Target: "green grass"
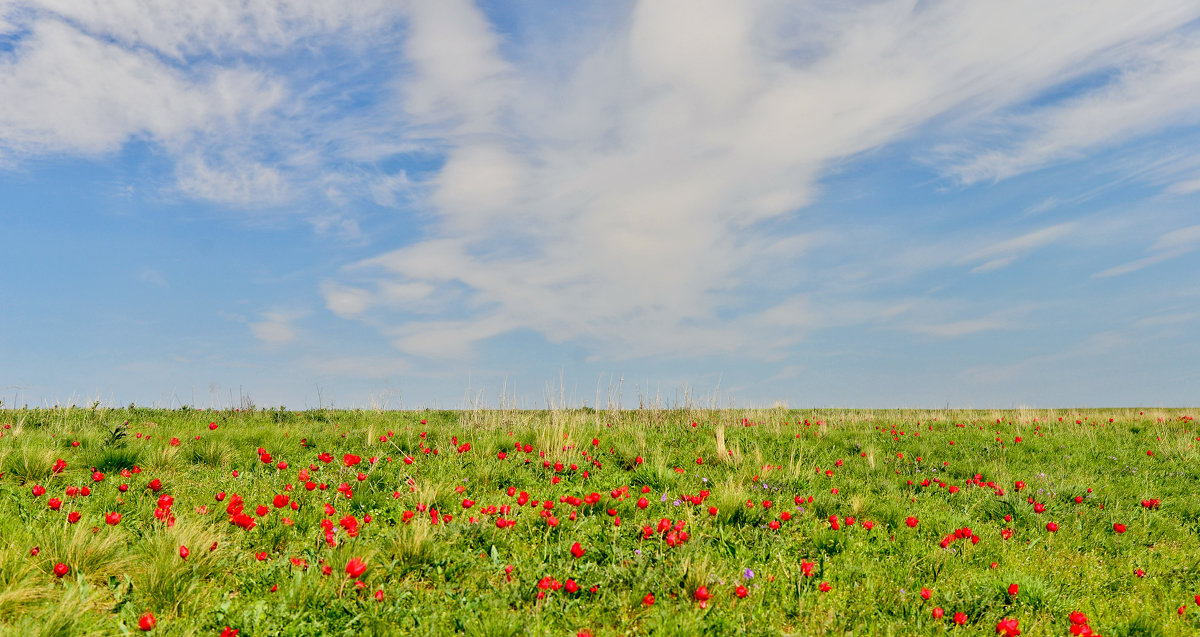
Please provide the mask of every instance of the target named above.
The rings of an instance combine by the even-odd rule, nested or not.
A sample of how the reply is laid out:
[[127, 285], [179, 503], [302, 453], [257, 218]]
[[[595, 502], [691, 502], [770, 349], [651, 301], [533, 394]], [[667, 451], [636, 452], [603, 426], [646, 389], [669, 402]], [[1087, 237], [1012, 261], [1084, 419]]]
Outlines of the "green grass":
[[[0, 633], [42, 635], [138, 633], [138, 618], [150, 611], [158, 619], [154, 634], [217, 635], [227, 624], [244, 635], [478, 634], [879, 635], [993, 634], [1000, 618], [1018, 618], [1024, 635], [1069, 635], [1071, 611], [1081, 611], [1102, 635], [1200, 635], [1200, 460], [1195, 446], [1200, 435], [1186, 410], [938, 411], [556, 411], [552, 412], [176, 411], [139, 409], [0, 410]], [[255, 524], [249, 531], [232, 524], [226, 509], [237, 493]], [[686, 531], [686, 542], [653, 529], [662, 518]], [[353, 557], [368, 565], [357, 581], [344, 571]], [[943, 538], [966, 527], [979, 539], [959, 538], [942, 548]], [[704, 609], [694, 597], [701, 585], [713, 595]], [[169, 512], [155, 510], [162, 495], [175, 498]], [[362, 456], [357, 467], [344, 466], [345, 454]], [[431, 525], [431, 509], [453, 518]], [[91, 495], [68, 496], [68, 487], [86, 487]], [[121, 512], [119, 525], [105, 524], [109, 512]], [[570, 504], [594, 492], [599, 503]], [[71, 568], [63, 578], [53, 572], [59, 561]], [[959, 611], [968, 617], [964, 628], [950, 620]], [[287, 495], [288, 507], [275, 508], [275, 496]], [[586, 552], [577, 559], [570, 550], [577, 541]]]

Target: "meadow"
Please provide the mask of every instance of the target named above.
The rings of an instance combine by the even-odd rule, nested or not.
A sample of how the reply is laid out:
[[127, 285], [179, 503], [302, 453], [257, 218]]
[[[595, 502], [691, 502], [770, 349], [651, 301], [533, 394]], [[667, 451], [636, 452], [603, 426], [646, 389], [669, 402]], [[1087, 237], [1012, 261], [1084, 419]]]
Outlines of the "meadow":
[[980, 411], [756, 410], [348, 411], [106, 409], [96, 407], [0, 410], [0, 633], [27, 635], [370, 635], [374, 634], [951, 635], [1200, 635], [1200, 435], [1188, 410], [1134, 409]]

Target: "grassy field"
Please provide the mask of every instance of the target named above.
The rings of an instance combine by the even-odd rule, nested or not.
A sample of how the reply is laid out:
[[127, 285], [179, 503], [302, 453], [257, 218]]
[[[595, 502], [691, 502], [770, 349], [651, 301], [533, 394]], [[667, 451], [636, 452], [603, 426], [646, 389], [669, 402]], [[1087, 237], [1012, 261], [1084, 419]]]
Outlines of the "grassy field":
[[1200, 635], [1200, 436], [1188, 411], [1151, 409], [1029, 411], [680, 410], [594, 411], [221, 411], [76, 408], [0, 412], [0, 633], [25, 635], [140, 634], [188, 635], [541, 634], [937, 635], [942, 634], [1111, 635]]

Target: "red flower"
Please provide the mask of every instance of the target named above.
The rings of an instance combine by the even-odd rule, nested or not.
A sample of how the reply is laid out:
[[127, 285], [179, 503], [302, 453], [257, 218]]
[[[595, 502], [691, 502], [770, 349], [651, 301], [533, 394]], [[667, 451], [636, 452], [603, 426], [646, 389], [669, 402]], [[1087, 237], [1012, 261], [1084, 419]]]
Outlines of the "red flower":
[[1048, 532], [1055, 532], [1058, 530], [1058, 526], [1055, 522], [1050, 522], [1045, 525]]
[[962, 612], [956, 612], [953, 617], [954, 623], [958, 625], [965, 625], [967, 621], [967, 615]]
[[928, 589], [923, 587], [921, 590], [920, 595], [923, 600], [928, 600], [931, 596], [931, 591]]
[[110, 512], [105, 515], [105, 520], [106, 524], [111, 525], [116, 525], [120, 522], [121, 518], [121, 513], [117, 512]]
[[186, 559], [190, 554], [190, 550], [186, 546], [182, 545], [179, 548], [179, 554], [182, 559]]
[[1115, 523], [1113, 526], [1113, 531], [1119, 534], [1123, 534], [1126, 530], [1126, 525], [1119, 523]]
[[831, 590], [831, 585], [827, 582], [823, 581], [819, 586], [819, 590], [822, 592], [827, 592]]
[[359, 578], [366, 570], [366, 565], [361, 558], [356, 557], [349, 560], [345, 568], [345, 571], [350, 578]]
[[911, 528], [915, 528], [919, 523], [918, 518], [912, 516], [906, 517], [906, 525]]
[[139, 618], [138, 626], [143, 631], [151, 631], [156, 625], [156, 620], [154, 616], [151, 612], [147, 612]]
[[1018, 620], [1014, 618], [1006, 618], [999, 621], [996, 628], [997, 634], [1012, 637], [1022, 634], [1018, 626]]
[[1070, 614], [1069, 619], [1071, 623], [1079, 625], [1088, 623], [1088, 619], [1086, 615], [1078, 611], [1074, 611]]
[[935, 607], [932, 611], [932, 616], [936, 619], [940, 620], [944, 614], [944, 610], [940, 607]]
[[737, 586], [735, 590], [735, 595], [739, 598], [745, 598], [749, 593], [748, 589], [744, 586]]
[[652, 606], [655, 602], [655, 596], [651, 593], [647, 593], [643, 598], [643, 604], [646, 606]]
[[711, 596], [706, 586], [699, 586], [694, 593], [694, 598], [698, 601], [701, 608], [707, 608], [707, 604]]
[[69, 571], [69, 567], [65, 564], [60, 562], [54, 565], [53, 571], [57, 577], [62, 577], [66, 575]]
[[579, 542], [575, 542], [570, 549], [571, 554], [576, 558], [582, 557], [586, 553], [585, 549], [581, 546]]

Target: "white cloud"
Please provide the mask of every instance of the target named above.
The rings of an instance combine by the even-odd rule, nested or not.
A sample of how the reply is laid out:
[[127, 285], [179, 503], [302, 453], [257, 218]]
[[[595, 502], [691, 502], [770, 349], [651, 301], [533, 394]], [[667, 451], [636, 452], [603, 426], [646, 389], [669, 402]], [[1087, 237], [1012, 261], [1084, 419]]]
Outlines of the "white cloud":
[[215, 165], [201, 158], [195, 157], [181, 161], [177, 171], [178, 187], [189, 196], [237, 206], [273, 205], [282, 203], [290, 199], [290, 187], [281, 171], [254, 161], [226, 160]]
[[[358, 264], [354, 274], [401, 285], [422, 284], [454, 299], [432, 321], [398, 318], [386, 332], [402, 351], [429, 357], [469, 356], [475, 343], [509, 331], [529, 328], [553, 342], [583, 341], [601, 358], [742, 351], [764, 356], [822, 324], [804, 304], [763, 308], [745, 303], [784, 273], [797, 273], [814, 292], [831, 273], [806, 258], [815, 242], [790, 255], [784, 248], [796, 235], [769, 230], [766, 224], [790, 216], [817, 196], [821, 174], [847, 159], [897, 141], [933, 123], [956, 134], [985, 125], [1051, 86], [1153, 55], [1163, 36], [1200, 15], [1194, 3], [1173, 2], [1152, 13], [1122, 2], [804, 5], [782, 2], [678, 2], [637, 3], [616, 31], [582, 38], [595, 44], [550, 72], [509, 63], [483, 14], [464, 2], [425, 5], [414, 18], [406, 51], [414, 75], [402, 90], [407, 114], [421, 126], [415, 134], [443, 145], [446, 166], [429, 181], [426, 202], [435, 220], [428, 238]], [[980, 249], [964, 259], [978, 272], [1002, 268], [1022, 255], [1070, 236], [1071, 224], [1059, 224]], [[952, 337], [1006, 326], [989, 318], [913, 328], [924, 333]], [[784, 288], [813, 307], [855, 305], [854, 298], [817, 298]], [[1126, 79], [1150, 77], [1155, 69], [1132, 69]], [[1164, 87], [1171, 82], [1144, 79], [1143, 86]]]
[[1044, 228], [1002, 241], [976, 251], [961, 259], [960, 263], [981, 262], [970, 271], [978, 273], [999, 269], [1011, 264], [1022, 254], [1045, 246], [1070, 236], [1076, 228], [1076, 223], [1063, 223]]
[[137, 279], [142, 282], [162, 288], [167, 288], [170, 286], [162, 272], [155, 268], [148, 267], [141, 270], [137, 273]]
[[[336, 138], [347, 124], [328, 121], [331, 111], [325, 101], [338, 99], [337, 75], [278, 63], [281, 55], [300, 47], [315, 49], [336, 42], [337, 49], [359, 55], [384, 53], [378, 36], [398, 24], [404, 7], [380, 0], [349, 3], [284, 0], [257, 2], [226, 0], [183, 4], [166, 0], [19, 0], [0, 3], [0, 23], [15, 33], [11, 51], [0, 53], [0, 161], [13, 167], [29, 157], [58, 153], [97, 155], [111, 153], [132, 142], [149, 141], [176, 163], [176, 186], [183, 195], [240, 208], [275, 207], [301, 201], [300, 212], [318, 217], [313, 201], [328, 183], [340, 179], [358, 194], [376, 188], [381, 197], [388, 194], [363, 178], [361, 171], [338, 167], [342, 158], [359, 151], [351, 140]], [[394, 121], [382, 124], [394, 134]]]
[[1130, 262], [1104, 270], [1093, 275], [1094, 278], [1105, 278], [1127, 274], [1189, 253], [1200, 247], [1200, 225], [1195, 225], [1178, 229], [1162, 234], [1150, 248], [1152, 254]]
[[1129, 50], [1120, 65], [1120, 76], [1112, 82], [1073, 98], [1012, 117], [1003, 127], [1006, 136], [1015, 141], [975, 153], [951, 171], [967, 183], [981, 180], [1006, 178], [1056, 161], [1084, 157], [1096, 149], [1113, 145], [1136, 136], [1200, 122], [1200, 44], [1194, 36], [1182, 36]]
[[254, 337], [265, 343], [272, 345], [282, 345], [295, 341], [299, 335], [298, 331], [291, 323], [298, 318], [298, 315], [281, 312], [263, 312], [261, 321], [255, 322], [249, 324]]
[[353, 318], [363, 313], [370, 307], [372, 300], [370, 291], [364, 289], [341, 285], [331, 281], [326, 281], [321, 284], [320, 289], [325, 301], [327, 309], [344, 318]]
[[94, 154], [113, 151], [132, 138], [145, 137], [168, 146], [181, 145], [200, 128], [251, 117], [282, 98], [281, 88], [257, 72], [243, 69], [216, 69], [195, 79], [159, 61], [149, 52], [124, 49], [83, 33], [63, 23], [49, 20], [36, 23], [29, 35], [18, 41], [7, 59], [0, 58], [0, 118], [0, 154], [12, 157], [30, 153], [63, 152]]
[[917, 324], [906, 326], [902, 329], [916, 333], [931, 336], [945, 338], [957, 338], [981, 332], [1010, 329], [1012, 328], [1009, 322], [999, 319], [970, 319], [943, 323], [925, 324]]

